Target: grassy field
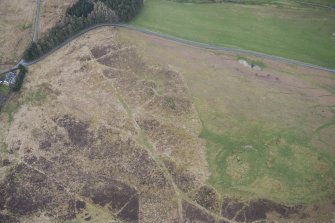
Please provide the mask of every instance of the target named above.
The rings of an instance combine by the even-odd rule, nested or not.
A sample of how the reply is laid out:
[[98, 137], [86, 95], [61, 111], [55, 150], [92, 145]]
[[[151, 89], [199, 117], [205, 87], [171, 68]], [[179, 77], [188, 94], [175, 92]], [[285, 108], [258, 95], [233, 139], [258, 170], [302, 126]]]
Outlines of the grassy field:
[[[230, 193], [248, 196], [264, 197], [282, 202], [297, 203], [313, 202], [324, 198], [333, 193], [335, 181], [335, 158], [328, 153], [332, 150], [332, 142], [328, 142], [329, 146], [311, 143], [319, 126], [326, 126], [325, 131], [328, 136], [332, 135], [334, 123], [334, 111], [330, 100], [327, 106], [323, 105], [322, 99], [310, 99], [312, 91], [304, 90], [303, 94], [299, 88], [288, 87], [283, 84], [263, 83], [248, 77], [242, 77], [214, 72], [204, 77], [199, 74], [185, 77], [189, 82], [195, 96], [195, 102], [204, 127], [200, 136], [207, 141], [207, 150], [208, 161], [211, 173], [210, 183], [224, 194]], [[329, 112], [328, 116], [323, 116], [322, 112]], [[287, 74], [281, 74], [280, 78], [284, 79]], [[296, 87], [296, 82], [290, 84]]]
[[235, 47], [257, 51], [269, 54], [281, 56], [327, 67], [335, 68], [335, 38], [333, 33], [335, 32], [335, 13], [331, 11], [317, 8], [268, 5], [264, 6], [260, 5], [231, 4], [227, 3], [221, 4], [202, 4], [180, 3], [163, 0], [147, 0], [141, 13], [131, 24], [148, 29], [187, 39], [218, 45]]
[[[243, 134], [233, 133], [227, 133], [219, 134], [209, 130], [205, 127], [200, 136], [207, 140], [208, 158], [212, 175], [209, 181], [223, 193], [229, 192], [253, 196], [268, 198], [282, 202], [297, 203], [307, 203], [323, 199], [332, 193], [333, 189], [334, 181], [333, 177], [335, 173], [334, 169], [335, 165], [334, 159], [329, 158], [329, 156], [308, 145], [308, 137], [297, 136], [297, 130], [290, 132], [289, 129], [274, 130], [265, 125], [256, 126], [246, 126], [239, 122], [236, 128]], [[250, 125], [250, 123], [242, 122], [245, 124]]]
[[[236, 196], [248, 199], [253, 198], [265, 198], [285, 203], [311, 203], [326, 199], [334, 193], [335, 179], [335, 161], [333, 147], [334, 119], [335, 115], [333, 86], [335, 80], [333, 75], [294, 68], [289, 68], [281, 64], [274, 65], [272, 62], [250, 57], [228, 56], [189, 48], [158, 40], [144, 41], [138, 34], [134, 34], [134, 38], [141, 49], [142, 54], [147, 56], [155, 64], [168, 64], [181, 72], [193, 98], [195, 106], [202, 122], [203, 128], [199, 135], [206, 140], [207, 148], [207, 157], [210, 173], [209, 183], [213, 186], [224, 196]], [[263, 70], [257, 71], [239, 64], [239, 59], [256, 62], [262, 65]]]
[[[259, 4], [257, 5], [264, 4], [278, 4], [282, 5], [283, 4], [300, 3], [313, 4], [317, 4], [321, 6], [326, 6], [331, 7], [335, 6], [335, 1], [333, 0], [216, 0], [215, 2], [219, 3], [220, 2], [232, 2], [242, 4]], [[171, 1], [187, 3], [213, 3], [213, 0], [171, 0]]]

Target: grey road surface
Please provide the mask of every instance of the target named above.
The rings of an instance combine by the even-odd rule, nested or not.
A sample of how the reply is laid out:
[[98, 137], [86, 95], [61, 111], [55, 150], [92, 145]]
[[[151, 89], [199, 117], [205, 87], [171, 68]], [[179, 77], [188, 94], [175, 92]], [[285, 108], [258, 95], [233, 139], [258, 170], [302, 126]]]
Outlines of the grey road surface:
[[98, 24], [87, 28], [79, 32], [58, 46], [39, 58], [33, 61], [27, 62], [22, 60], [16, 65], [10, 69], [0, 72], [0, 74], [13, 70], [16, 70], [20, 64], [25, 66], [29, 66], [38, 62], [42, 60], [52, 54], [59, 49], [73, 40], [90, 31], [102, 27], [109, 27], [122, 28], [135, 31], [141, 33], [148, 35], [155, 36], [167, 40], [186, 45], [199, 48], [212, 50], [220, 52], [230, 52], [254, 56], [258, 57], [272, 60], [282, 62], [289, 64], [301, 66], [314, 69], [319, 70], [335, 73], [335, 69], [328, 68], [299, 61], [277, 56], [271, 55], [266, 54], [254, 51], [234, 48], [224, 47], [202, 43], [197, 42], [175, 37], [160, 33], [147, 30], [130, 25], [126, 24]]
[[36, 12], [34, 26], [33, 38], [32, 41], [35, 42], [37, 41], [38, 37], [39, 26], [40, 10], [40, 6], [41, 0], [36, 0]]
[[333, 6], [321, 4], [316, 3], [312, 2], [305, 1], [295, 0], [295, 2], [305, 5], [309, 5], [309, 6], [322, 8], [329, 9], [335, 11], [335, 7]]

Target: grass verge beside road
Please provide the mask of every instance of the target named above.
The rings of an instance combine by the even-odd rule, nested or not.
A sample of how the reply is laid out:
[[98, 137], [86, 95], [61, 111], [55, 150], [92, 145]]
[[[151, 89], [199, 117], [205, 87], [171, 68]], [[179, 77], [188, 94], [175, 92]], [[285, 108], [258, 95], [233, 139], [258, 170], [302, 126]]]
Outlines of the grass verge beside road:
[[333, 34], [335, 31], [335, 14], [333, 11], [315, 8], [303, 7], [292, 7], [269, 5], [246, 5], [225, 3], [213, 4], [202, 4], [180, 3], [163, 0], [147, 0], [140, 15], [131, 23], [136, 26], [191, 40], [217, 45], [247, 49], [297, 60], [331, 68], [335, 68], [335, 38]]
[[9, 90], [10, 90], [8, 86], [2, 85], [0, 85], [0, 95], [2, 95], [6, 96], [9, 92]]

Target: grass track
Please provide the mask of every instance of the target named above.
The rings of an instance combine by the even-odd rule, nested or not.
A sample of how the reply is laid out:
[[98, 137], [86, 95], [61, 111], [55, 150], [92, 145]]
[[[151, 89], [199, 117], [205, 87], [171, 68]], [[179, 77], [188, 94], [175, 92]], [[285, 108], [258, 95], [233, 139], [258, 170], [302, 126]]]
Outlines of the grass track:
[[335, 68], [335, 38], [331, 36], [335, 31], [335, 13], [329, 10], [302, 7], [296, 8], [280, 7], [272, 5], [267, 6], [253, 5], [227, 4], [189, 4], [179, 3], [163, 0], [146, 0], [143, 10], [140, 14], [132, 23], [133, 25], [187, 39], [223, 46], [231, 46], [265, 53], [284, 57], [331, 68]]

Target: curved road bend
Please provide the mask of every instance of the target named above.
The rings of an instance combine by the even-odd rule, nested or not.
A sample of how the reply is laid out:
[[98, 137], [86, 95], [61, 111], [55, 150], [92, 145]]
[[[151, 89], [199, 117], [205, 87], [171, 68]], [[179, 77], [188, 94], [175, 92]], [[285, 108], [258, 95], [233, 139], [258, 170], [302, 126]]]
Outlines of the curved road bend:
[[[34, 27], [33, 31], [32, 40], [33, 42], [37, 42], [39, 27], [40, 10], [41, 0], [36, 0], [36, 13], [34, 21]], [[18, 69], [19, 64], [24, 64], [24, 60], [22, 58], [16, 65], [6, 70], [0, 71], [0, 74], [6, 73], [10, 71], [13, 71]]]
[[38, 62], [42, 60], [52, 54], [56, 51], [75, 39], [88, 32], [95, 29], [102, 27], [114, 27], [123, 28], [131, 30], [149, 35], [158, 37], [163, 39], [190, 46], [222, 52], [229, 52], [245, 54], [276, 61], [283, 62], [288, 64], [297, 65], [318, 70], [330, 72], [335, 74], [335, 69], [328, 68], [299, 61], [282, 57], [271, 55], [249, 50], [238, 49], [234, 48], [224, 47], [202, 43], [171, 36], [164, 34], [147, 30], [130, 25], [126, 24], [114, 24], [106, 23], [104, 24], [100, 24], [94, 25], [83, 30], [71, 37], [67, 40], [49, 52], [34, 61], [26, 62], [22, 60], [16, 65], [10, 69], [5, 71], [1, 71], [0, 74], [13, 70], [16, 70], [20, 64], [25, 66], [29, 66]]
[[270, 59], [275, 61], [284, 62], [289, 64], [298, 65], [319, 70], [335, 73], [335, 69], [328, 68], [299, 61], [277, 56], [269, 55], [262, 53], [254, 51], [233, 48], [223, 47], [193, 41], [171, 36], [164, 34], [147, 30], [130, 25], [126, 24], [98, 24], [91, 27], [86, 28], [75, 35], [46, 54], [36, 60], [29, 62], [25, 62], [22, 64], [28, 66], [38, 62], [42, 60], [62, 47], [73, 40], [86, 33], [92, 30], [102, 27], [110, 26], [111, 27], [119, 27], [157, 37], [167, 40], [179, 43], [186, 45], [195, 47], [223, 52], [229, 52], [245, 54], [256, 56], [261, 58]]

